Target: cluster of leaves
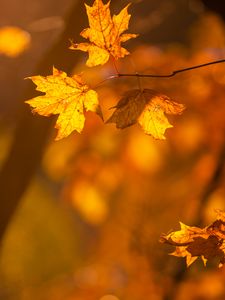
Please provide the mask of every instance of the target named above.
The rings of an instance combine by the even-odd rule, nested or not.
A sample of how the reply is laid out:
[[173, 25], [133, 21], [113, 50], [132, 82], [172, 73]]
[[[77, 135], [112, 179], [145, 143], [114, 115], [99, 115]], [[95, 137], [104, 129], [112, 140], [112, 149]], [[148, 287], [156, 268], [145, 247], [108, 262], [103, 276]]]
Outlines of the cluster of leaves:
[[[75, 130], [81, 132], [84, 126], [84, 111], [91, 111], [96, 113], [103, 118], [98, 100], [97, 93], [82, 81], [81, 75], [75, 75], [70, 77], [64, 72], [53, 68], [53, 74], [46, 77], [40, 76], [35, 76], [29, 77], [37, 86], [37, 90], [45, 93], [45, 95], [36, 97], [27, 101], [26, 102], [32, 107], [34, 112], [44, 116], [49, 116], [53, 114], [59, 115], [55, 126], [58, 130], [56, 141], [66, 137]], [[120, 13], [111, 17], [110, 8], [109, 9], [110, 2], [103, 4], [102, 0], [95, 0], [92, 7], [85, 4], [90, 27], [85, 29], [81, 32], [81, 36], [89, 40], [89, 43], [72, 44], [69, 49], [85, 51], [89, 53], [89, 57], [86, 63], [89, 67], [100, 65], [104, 65], [111, 57], [114, 62], [130, 53], [120, 44], [138, 36], [136, 34], [131, 34], [123, 33], [128, 29], [129, 21], [131, 16], [128, 12], [128, 6], [122, 9]], [[116, 123], [117, 128], [125, 128], [134, 124], [139, 123], [145, 132], [157, 139], [165, 139], [164, 133], [166, 129], [172, 127], [164, 114], [180, 114], [184, 109], [184, 105], [173, 102], [167, 97], [149, 89], [142, 89], [141, 86], [138, 90], [134, 89], [127, 92], [118, 103], [116, 110], [106, 123]], [[113, 77], [120, 77], [119, 72]]]
[[187, 266], [189, 266], [200, 256], [205, 266], [208, 260], [219, 259], [219, 267], [222, 267], [225, 263], [225, 212], [217, 210], [217, 219], [211, 224], [207, 227], [203, 228], [188, 226], [180, 222], [181, 229], [178, 231], [173, 231], [166, 235], [161, 236], [161, 243], [167, 243], [176, 247], [174, 252], [170, 254], [179, 257], [185, 257]]

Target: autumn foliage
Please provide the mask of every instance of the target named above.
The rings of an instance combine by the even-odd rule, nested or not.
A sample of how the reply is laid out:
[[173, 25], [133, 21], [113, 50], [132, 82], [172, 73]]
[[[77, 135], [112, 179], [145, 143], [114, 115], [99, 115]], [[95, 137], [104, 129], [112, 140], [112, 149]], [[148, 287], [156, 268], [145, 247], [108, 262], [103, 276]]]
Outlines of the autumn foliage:
[[[163, 43], [154, 44], [144, 30], [155, 31], [152, 26], [169, 14], [169, 3], [176, 6], [175, 1], [158, 1], [167, 5], [159, 8], [160, 15], [150, 10], [148, 15], [137, 10], [143, 5], [144, 9], [150, 5], [148, 1], [137, 1], [124, 7], [120, 1], [93, 0], [82, 6], [77, 4], [75, 15], [83, 10], [87, 25], [78, 26], [77, 33], [69, 37], [63, 53], [77, 59], [68, 69], [69, 58], [64, 65], [57, 54], [42, 71], [32, 74], [29, 69], [20, 79], [24, 85], [29, 85], [29, 92], [26, 97], [22, 97], [22, 106], [26, 112], [26, 118], [35, 123], [38, 138], [42, 129], [40, 124], [49, 122], [50, 134], [46, 132], [48, 142], [36, 175], [22, 200], [20, 207], [5, 237], [0, 258], [0, 297], [9, 300], [45, 299], [50, 300], [149, 300], [206, 300], [225, 299], [225, 278], [224, 274], [225, 252], [225, 190], [224, 186], [225, 136], [224, 66], [225, 28], [223, 22], [214, 14], [199, 13], [196, 24], [191, 22], [194, 31], [186, 44]], [[9, 60], [30, 49], [22, 37], [30, 35], [17, 29], [18, 34], [7, 27], [0, 31], [0, 52]], [[3, 138], [0, 134], [1, 156], [5, 155], [11, 142], [11, 135], [7, 133]], [[4, 40], [13, 40], [12, 33], [20, 41], [17, 49], [16, 42], [7, 48]], [[28, 149], [27, 144], [21, 143], [13, 153]], [[10, 183], [19, 182], [16, 170], [10, 177]], [[33, 162], [26, 154], [24, 168]], [[122, 6], [121, 10], [112, 9], [114, 3]], [[32, 153], [36, 151], [36, 143], [32, 142]], [[31, 40], [32, 51], [35, 46]], [[30, 114], [29, 107], [35, 115]], [[55, 122], [55, 130], [51, 122]]]
[[[100, 109], [97, 98], [97, 93], [89, 88], [86, 84], [81, 83], [80, 75], [76, 75], [68, 78], [64, 72], [53, 68], [53, 75], [45, 77], [40, 76], [33, 76], [29, 78], [37, 85], [37, 90], [46, 93], [46, 95], [37, 97], [26, 102], [34, 108], [33, 112], [37, 112], [41, 115], [48, 116], [52, 114], [59, 114], [56, 125], [58, 132], [56, 140], [66, 137], [74, 130], [81, 132], [84, 126], [84, 109], [96, 112], [101, 115]], [[112, 17], [109, 6], [109, 1], [105, 6], [101, 0], [95, 0], [92, 7], [85, 5], [88, 17], [90, 28], [84, 29], [81, 33], [82, 37], [89, 39], [90, 43], [71, 44], [70, 50], [81, 50], [89, 53], [89, 58], [86, 64], [90, 67], [106, 64], [110, 57], [115, 61], [129, 54], [130, 53], [120, 44], [138, 36], [135, 34], [123, 34], [128, 28], [131, 15], [128, 14], [128, 5], [119, 14]], [[184, 105], [175, 103], [168, 98], [148, 89], [142, 89], [140, 85], [140, 90], [134, 90], [128, 91], [115, 108], [117, 109], [106, 123], [116, 123], [117, 128], [125, 128], [138, 122], [146, 133], [151, 135], [157, 139], [165, 139], [164, 133], [167, 128], [172, 127], [164, 115], [164, 113], [169, 114], [180, 114], [184, 109]], [[120, 77], [118, 71], [115, 77]]]
[[161, 237], [161, 243], [167, 243], [176, 247], [175, 251], [170, 254], [179, 257], [185, 257], [187, 266], [190, 266], [199, 256], [205, 265], [208, 260], [217, 258], [219, 266], [222, 267], [225, 262], [225, 213], [221, 211], [217, 211], [217, 219], [213, 223], [206, 227], [202, 229], [197, 227], [188, 226], [180, 222], [181, 229], [179, 231], [175, 231]]
[[[54, 114], [59, 115], [55, 127], [58, 131], [55, 140], [59, 140], [68, 136], [75, 130], [80, 133], [83, 129], [85, 120], [84, 111], [96, 112], [103, 120], [102, 112], [99, 104], [97, 92], [86, 85], [83, 80], [81, 75], [74, 75], [70, 77], [64, 72], [53, 67], [53, 74], [45, 77], [39, 75], [28, 77], [37, 85], [37, 90], [46, 94], [26, 101], [33, 108], [33, 112], [45, 116], [49, 116]], [[120, 45], [132, 38], [136, 38], [137, 34], [124, 33], [128, 28], [131, 15], [127, 13], [129, 5], [122, 9], [120, 13], [111, 17], [110, 6], [110, 1], [106, 5], [100, 0], [95, 0], [92, 6], [85, 5], [90, 27], [85, 29], [81, 32], [81, 36], [90, 41], [85, 43], [72, 43], [69, 49], [88, 52], [89, 57], [86, 63], [87, 67], [92, 67], [106, 64], [111, 57], [117, 72], [112, 78], [118, 78], [125, 75], [118, 72], [115, 61], [126, 56], [130, 53]], [[183, 104], [179, 104], [173, 101], [168, 97], [151, 89], [146, 88], [142, 88], [139, 81], [139, 89], [128, 90], [113, 108], [115, 109], [114, 113], [109, 117], [106, 123], [115, 123], [117, 128], [124, 129], [137, 123], [141, 126], [145, 133], [156, 139], [165, 140], [165, 132], [167, 128], [173, 127], [169, 122], [166, 115], [179, 115], [184, 111], [185, 107]], [[216, 221], [211, 225], [203, 229], [188, 226], [180, 223], [182, 229], [161, 237], [161, 242], [170, 244], [176, 246], [176, 250], [171, 255], [182, 257], [186, 257], [187, 267], [191, 264], [200, 256], [206, 266], [207, 260], [216, 257], [220, 257], [219, 264], [221, 267], [225, 260], [223, 249], [224, 233], [223, 226], [225, 217], [221, 212]]]
[[37, 97], [30, 100], [26, 101], [31, 107], [35, 107], [33, 111], [39, 113], [40, 115], [47, 116], [54, 114], [59, 114], [56, 124], [56, 128], [58, 129], [58, 134], [55, 140], [58, 140], [69, 135], [73, 131], [81, 132], [83, 128], [85, 119], [84, 116], [84, 110], [94, 112], [102, 116], [101, 110], [99, 106], [97, 93], [93, 90], [90, 90], [87, 85], [85, 85], [79, 75], [75, 75], [72, 77], [68, 77], [66, 73], [53, 68], [53, 75], [45, 77], [41, 76], [34, 76], [30, 78], [37, 86], [37, 90], [46, 93], [46, 95]]
[[104, 64], [108, 61], [111, 55], [116, 60], [125, 56], [129, 54], [129, 53], [125, 48], [121, 47], [121, 43], [128, 41], [129, 39], [137, 37], [137, 34], [124, 34], [123, 32], [127, 30], [129, 25], [129, 22], [131, 15], [128, 14], [128, 5], [117, 15], [111, 16], [110, 7], [110, 1], [105, 6], [101, 0], [96, 0], [91, 7], [85, 4], [88, 17], [90, 28], [85, 29], [81, 32], [81, 36], [86, 39], [89, 39], [90, 43], [86, 43], [72, 44], [70, 49], [75, 50], [79, 50], [84, 51], [89, 53], [89, 58], [87, 61], [87, 66], [91, 67]]
[[164, 113], [169, 114], [181, 114], [184, 109], [184, 105], [172, 101], [166, 96], [160, 94], [153, 90], [147, 89], [141, 90], [134, 90], [128, 91], [118, 103], [115, 108], [117, 109], [113, 114], [108, 120], [107, 123], [116, 123], [117, 128], [125, 128], [139, 122], [145, 133], [150, 135], [157, 139], [165, 139], [164, 133], [166, 129], [172, 127], [172, 126], [168, 121]]

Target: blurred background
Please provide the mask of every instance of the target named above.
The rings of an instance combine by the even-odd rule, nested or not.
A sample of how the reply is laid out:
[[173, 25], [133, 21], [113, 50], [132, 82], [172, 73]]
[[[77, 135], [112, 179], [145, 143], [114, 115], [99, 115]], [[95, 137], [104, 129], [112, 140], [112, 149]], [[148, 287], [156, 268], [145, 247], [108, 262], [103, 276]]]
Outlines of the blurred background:
[[[59, 142], [55, 142], [54, 117], [48, 118], [33, 115], [24, 101], [38, 95], [33, 84], [24, 78], [34, 75], [47, 75], [52, 73], [52, 65], [71, 74], [83, 72], [85, 79], [90, 86], [94, 86], [115, 72], [110, 62], [102, 67], [89, 68], [85, 66], [86, 54], [69, 50], [70, 39], [81, 43], [79, 34], [88, 24], [83, 0], [1, 0], [0, 21], [0, 231], [1, 244], [0, 261], [0, 299], [7, 300], [170, 300], [225, 300], [225, 269], [217, 269], [213, 261], [206, 268], [198, 261], [187, 269], [184, 260], [167, 255], [172, 251], [170, 247], [159, 243], [160, 235], [178, 228], [178, 221], [191, 225], [205, 226], [215, 219], [214, 209], [225, 209], [225, 176], [224, 172], [225, 154], [225, 65], [220, 64], [162, 79], [142, 79], [142, 86], [164, 93], [175, 101], [185, 104], [187, 108], [182, 115], [168, 118], [175, 127], [166, 131], [166, 141], [157, 141], [143, 133], [140, 127], [136, 125], [124, 130], [117, 130], [114, 125], [104, 125], [98, 117], [87, 112], [85, 128], [82, 134], [75, 133]], [[120, 72], [140, 72], [148, 74], [167, 74], [174, 70], [225, 58], [225, 13], [222, 1], [178, 0], [133, 0], [129, 10], [132, 15], [129, 33], [139, 33], [139, 37], [125, 44], [133, 55], [117, 62]], [[109, 108], [115, 105], [125, 91], [139, 86], [136, 78], [121, 78], [103, 83], [97, 90], [105, 119], [111, 115]], [[124, 0], [112, 0], [111, 11], [116, 14], [129, 2]], [[87, 4], [92, 5], [92, 1], [86, 0]]]

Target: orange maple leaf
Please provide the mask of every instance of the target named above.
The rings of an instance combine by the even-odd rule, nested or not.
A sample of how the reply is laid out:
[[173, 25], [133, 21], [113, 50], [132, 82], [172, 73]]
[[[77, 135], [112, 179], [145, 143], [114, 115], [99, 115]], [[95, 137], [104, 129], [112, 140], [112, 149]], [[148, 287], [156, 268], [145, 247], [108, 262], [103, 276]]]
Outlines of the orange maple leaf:
[[208, 260], [216, 258], [218, 259], [219, 267], [223, 266], [225, 262], [225, 212], [217, 210], [217, 219], [213, 223], [208, 226], [204, 228], [200, 228], [196, 227], [188, 226], [180, 222], [181, 229], [177, 231], [173, 231], [166, 235], [162, 235], [160, 240], [162, 243], [166, 243], [175, 246], [175, 251], [170, 254], [179, 257], [185, 257], [187, 266], [189, 266], [200, 256], [205, 266]]
[[84, 126], [85, 119], [84, 115], [84, 111], [91, 111], [96, 113], [102, 117], [102, 114], [99, 105], [97, 93], [89, 88], [82, 80], [80, 75], [75, 75], [69, 78], [66, 73], [55, 68], [53, 68], [53, 74], [46, 77], [40, 76], [35, 76], [29, 77], [37, 86], [36, 90], [46, 93], [45, 95], [39, 96], [26, 101], [30, 106], [34, 108], [32, 111], [44, 116], [59, 114], [55, 128], [59, 129], [55, 140], [59, 140], [69, 135], [74, 130], [81, 132]]
[[126, 49], [121, 47], [121, 43], [126, 41], [137, 36], [136, 34], [124, 34], [122, 33], [128, 29], [129, 21], [131, 16], [127, 10], [129, 5], [122, 9], [120, 13], [111, 17], [110, 10], [110, 0], [105, 6], [101, 0], [95, 0], [92, 7], [85, 4], [89, 22], [90, 27], [85, 29], [81, 32], [81, 36], [87, 39], [89, 39], [90, 43], [86, 43], [72, 44], [69, 49], [85, 51], [85, 52], [89, 52], [89, 58], [86, 64], [90, 67], [104, 64], [109, 60], [110, 55], [117, 59], [121, 58], [130, 53]]
[[146, 134], [152, 135], [155, 139], [159, 139], [161, 140], [165, 139], [164, 133], [167, 128], [173, 127], [168, 121], [164, 113], [169, 114], [181, 114], [185, 108], [183, 104], [179, 104], [173, 101], [165, 95], [162, 95], [155, 91], [150, 89], [138, 90], [140, 89], [135, 89], [127, 92], [115, 107], [116, 109], [112, 116], [108, 119], [106, 123], [116, 123], [116, 127], [122, 129], [132, 125], [138, 122], [141, 126]]

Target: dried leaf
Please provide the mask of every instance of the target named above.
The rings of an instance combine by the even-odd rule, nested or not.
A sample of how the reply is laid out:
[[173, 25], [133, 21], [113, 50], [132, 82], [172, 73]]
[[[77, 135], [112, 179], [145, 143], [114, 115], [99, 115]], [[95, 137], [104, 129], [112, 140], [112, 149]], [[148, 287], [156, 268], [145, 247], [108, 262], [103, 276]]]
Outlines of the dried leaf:
[[209, 259], [213, 259], [215, 258], [219, 259], [219, 266], [222, 266], [225, 262], [225, 212], [217, 210], [217, 220], [210, 225], [202, 229], [201, 228], [188, 226], [181, 223], [181, 230], [172, 232], [167, 235], [162, 235], [160, 240], [162, 243], [166, 243], [175, 246], [175, 251], [170, 255], [181, 257], [185, 257], [187, 266], [191, 264], [200, 256], [205, 266]]
[[133, 89], [135, 90], [128, 91], [118, 103], [116, 106], [116, 111], [112, 115], [107, 121], [107, 123], [116, 123], [117, 128], [123, 129], [136, 123], [140, 124], [146, 134], [152, 135], [155, 139], [159, 139], [161, 140], [165, 139], [164, 133], [167, 128], [173, 127], [168, 121], [164, 113], [169, 114], [181, 114], [185, 108], [184, 105], [172, 101], [166, 95], [162, 95], [155, 91], [150, 89], [138, 90], [140, 89]]
[[91, 111], [96, 113], [102, 117], [101, 111], [99, 106], [97, 94], [94, 90], [90, 90], [83, 82], [80, 75], [75, 75], [69, 78], [66, 73], [53, 68], [53, 74], [46, 77], [40, 76], [35, 76], [29, 77], [38, 87], [35, 89], [46, 94], [26, 101], [30, 106], [34, 108], [33, 111], [41, 115], [46, 116], [57, 114], [59, 114], [55, 128], [59, 129], [56, 139], [57, 141], [69, 135], [74, 130], [81, 132], [84, 126], [85, 119], [84, 115], [84, 111]]
[[122, 33], [128, 29], [129, 22], [131, 15], [129, 15], [127, 10], [129, 5], [122, 9], [120, 13], [111, 17], [110, 8], [110, 0], [105, 6], [101, 0], [95, 0], [92, 7], [85, 4], [89, 22], [90, 27], [85, 29], [81, 32], [81, 36], [90, 41], [90, 43], [86, 43], [72, 44], [69, 49], [75, 50], [79, 50], [84, 51], [89, 53], [89, 58], [87, 61], [87, 66], [91, 67], [104, 64], [109, 60], [110, 55], [117, 59], [121, 58], [130, 53], [126, 49], [121, 47], [121, 43], [126, 41], [137, 36], [136, 34], [124, 34]]
[[0, 29], [0, 54], [3, 54], [9, 57], [16, 57], [26, 50], [29, 47], [30, 43], [30, 34], [27, 32], [17, 27], [10, 26], [6, 26], [1, 28]]

